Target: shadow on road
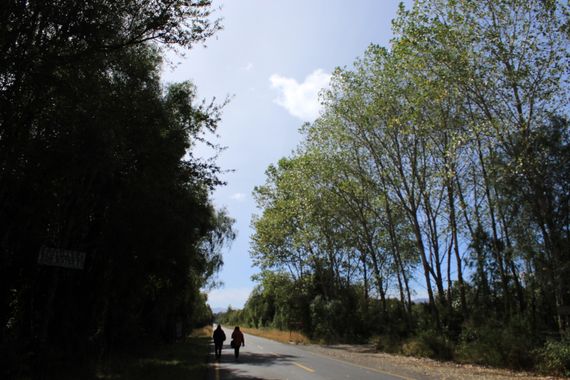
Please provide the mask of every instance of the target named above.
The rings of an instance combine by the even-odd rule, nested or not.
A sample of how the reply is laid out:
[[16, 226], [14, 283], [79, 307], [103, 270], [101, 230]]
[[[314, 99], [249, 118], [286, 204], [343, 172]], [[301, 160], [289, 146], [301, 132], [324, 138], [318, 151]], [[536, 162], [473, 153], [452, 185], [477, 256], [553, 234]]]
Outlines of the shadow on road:
[[258, 377], [252, 376], [245, 371], [239, 369], [233, 368], [219, 368], [219, 378], [226, 380], [230, 379], [249, 380], [272, 380], [266, 377]]
[[[272, 380], [265, 377], [263, 378], [252, 376], [244, 369], [240, 369], [240, 366], [261, 366], [268, 367], [273, 365], [294, 362], [297, 358], [297, 356], [291, 355], [275, 355], [267, 353], [253, 353], [245, 351], [241, 352], [239, 358], [235, 360], [233, 349], [229, 348], [222, 351], [222, 356], [219, 360], [212, 357], [211, 362], [212, 364], [219, 363], [220, 365], [217, 369], [213, 367], [212, 371], [219, 371], [219, 378], [224, 379], [259, 380], [257, 379]], [[218, 377], [212, 376], [209, 378], [216, 378]], [[231, 366], [229, 368], [225, 364]]]
[[281, 355], [277, 356], [272, 354], [241, 352], [239, 358], [235, 359], [232, 351], [226, 354], [222, 353], [222, 356], [219, 362], [221, 363], [226, 363], [234, 365], [240, 365], [242, 364], [260, 366], [270, 366], [279, 363], [287, 363], [293, 361], [299, 357], [291, 355]]

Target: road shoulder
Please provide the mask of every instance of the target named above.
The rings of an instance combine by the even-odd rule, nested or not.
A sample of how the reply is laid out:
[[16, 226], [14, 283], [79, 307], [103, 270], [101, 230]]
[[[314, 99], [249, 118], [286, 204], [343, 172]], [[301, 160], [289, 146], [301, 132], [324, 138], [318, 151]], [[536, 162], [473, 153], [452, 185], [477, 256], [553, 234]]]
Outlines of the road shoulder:
[[502, 369], [490, 368], [474, 365], [459, 364], [450, 362], [441, 362], [429, 359], [400, 356], [377, 352], [372, 345], [311, 345], [298, 346], [315, 354], [355, 364], [359, 366], [397, 375], [407, 378], [432, 380], [430, 379], [478, 379], [501, 380], [527, 379], [540, 380], [555, 379], [552, 377], [544, 377], [525, 372], [516, 372]]

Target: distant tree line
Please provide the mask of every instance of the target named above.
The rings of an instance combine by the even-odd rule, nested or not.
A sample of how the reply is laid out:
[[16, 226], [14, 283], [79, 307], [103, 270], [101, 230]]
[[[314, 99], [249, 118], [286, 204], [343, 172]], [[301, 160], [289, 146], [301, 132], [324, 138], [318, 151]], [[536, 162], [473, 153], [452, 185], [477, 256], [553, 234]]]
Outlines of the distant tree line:
[[[476, 1], [430, 0], [416, 2], [409, 11], [402, 7], [393, 23], [394, 36], [389, 50], [372, 44], [354, 66], [335, 70], [329, 89], [322, 94], [324, 111], [315, 122], [302, 126], [303, 141], [292, 155], [267, 168], [265, 183], [253, 191], [261, 212], [253, 221], [251, 255], [260, 272], [257, 285], [242, 311], [228, 313], [247, 324], [285, 329], [302, 321], [303, 330], [313, 338], [328, 340], [363, 340], [377, 335], [380, 349], [480, 363], [542, 369], [567, 374], [570, 370], [570, 192], [569, 69], [570, 37], [568, 4], [558, 1]], [[426, 303], [413, 303], [414, 294], [425, 294]]]
[[[111, 350], [147, 340], [169, 341], [187, 333], [195, 325], [210, 322], [212, 314], [200, 289], [209, 284], [222, 264], [220, 248], [233, 239], [232, 220], [224, 210], [216, 210], [208, 197], [212, 189], [221, 184], [217, 163], [193, 157], [192, 148], [198, 141], [215, 146], [205, 137], [216, 130], [222, 105], [197, 100], [195, 86], [188, 82], [163, 86], [160, 81], [161, 55], [166, 49], [186, 49], [203, 42], [220, 28], [219, 22], [211, 18], [211, 1], [73, 0], [35, 1], [5, 0], [0, 7], [0, 355], [2, 379], [19, 376], [39, 378], [57, 377], [54, 369], [62, 360], [69, 363], [103, 356]], [[42, 248], [85, 253], [84, 269], [71, 269], [37, 263]]]

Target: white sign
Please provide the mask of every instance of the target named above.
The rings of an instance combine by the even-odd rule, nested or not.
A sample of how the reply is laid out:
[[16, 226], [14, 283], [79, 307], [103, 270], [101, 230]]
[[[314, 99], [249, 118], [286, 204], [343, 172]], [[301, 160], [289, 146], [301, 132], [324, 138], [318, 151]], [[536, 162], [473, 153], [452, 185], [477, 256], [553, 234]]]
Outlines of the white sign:
[[73, 269], [83, 269], [85, 261], [86, 253], [77, 251], [67, 250], [55, 248], [42, 247], [40, 250], [38, 260], [38, 264], [44, 265], [61, 267]]

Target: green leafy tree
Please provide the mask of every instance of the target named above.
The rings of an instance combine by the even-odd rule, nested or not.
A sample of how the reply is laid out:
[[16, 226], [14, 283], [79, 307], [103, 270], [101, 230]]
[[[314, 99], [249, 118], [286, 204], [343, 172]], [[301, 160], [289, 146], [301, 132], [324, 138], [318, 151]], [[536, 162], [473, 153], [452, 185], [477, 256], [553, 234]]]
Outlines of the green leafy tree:
[[[351, 68], [335, 69], [329, 88], [322, 94], [323, 114], [313, 123], [302, 126], [304, 138], [296, 152], [268, 169], [266, 183], [254, 191], [262, 214], [253, 221], [252, 256], [262, 270], [290, 271], [294, 282], [304, 278], [302, 293], [308, 295], [311, 331], [316, 336], [335, 335], [343, 322], [355, 321], [343, 311], [346, 305], [365, 316], [367, 309], [387, 317], [385, 331], [416, 335], [428, 348], [448, 358], [455, 343], [458, 357], [515, 367], [526, 366], [532, 360], [521, 347], [539, 347], [545, 340], [541, 330], [567, 334], [568, 274], [568, 174], [567, 170], [568, 152], [568, 4], [554, 1], [483, 1], [427, 0], [415, 2], [409, 11], [402, 6], [394, 22], [395, 35], [389, 50], [372, 44]], [[428, 306], [412, 305], [409, 282], [421, 283], [428, 296]], [[408, 316], [403, 331], [398, 323], [403, 309]], [[361, 309], [348, 302], [349, 298], [365, 300]], [[500, 348], [491, 344], [498, 335], [505, 338]], [[399, 293], [399, 303], [390, 299]], [[327, 312], [336, 318], [322, 318]], [[431, 338], [445, 334], [445, 340]]]
[[[219, 28], [218, 22], [210, 19], [209, 1], [189, 2], [22, 2], [8, 1], [0, 13], [0, 195], [0, 292], [4, 301], [0, 307], [0, 347], [10, 347], [16, 360], [6, 370], [9, 378], [14, 368], [32, 368], [32, 376], [57, 371], [52, 369], [64, 359], [89, 360], [110, 349], [146, 339], [173, 340], [181, 324], [185, 333], [197, 322], [211, 319], [200, 289], [210, 283], [221, 264], [220, 247], [234, 239], [233, 221], [225, 211], [215, 211], [208, 194], [222, 182], [217, 178], [220, 170], [214, 162], [199, 160], [191, 154], [193, 145], [215, 131], [223, 104], [196, 101], [196, 88], [189, 82], [164, 87], [160, 82], [161, 49], [168, 46], [187, 48], [206, 39]], [[37, 265], [38, 252], [42, 246], [86, 252], [86, 259], [83, 271]]]

